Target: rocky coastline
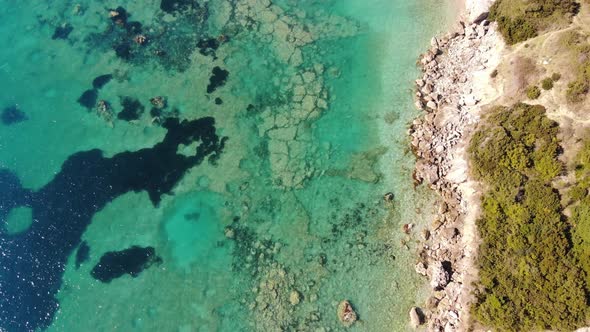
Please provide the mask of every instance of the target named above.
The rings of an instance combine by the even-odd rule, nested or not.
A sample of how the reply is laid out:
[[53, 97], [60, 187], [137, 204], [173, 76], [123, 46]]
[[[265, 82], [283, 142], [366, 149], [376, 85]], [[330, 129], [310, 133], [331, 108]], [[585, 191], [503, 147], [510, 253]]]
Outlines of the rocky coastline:
[[477, 276], [477, 271], [474, 267], [474, 259], [478, 245], [475, 224], [479, 208], [479, 199], [476, 193], [477, 183], [469, 177], [468, 170], [467, 147], [470, 135], [480, 118], [481, 109], [499, 96], [490, 82], [493, 71], [499, 62], [503, 43], [494, 24], [486, 20], [490, 1], [466, 1], [466, 13], [450, 32], [439, 38], [432, 38], [430, 49], [420, 57], [419, 63], [423, 76], [416, 81], [416, 107], [426, 113], [421, 118], [414, 120], [408, 132], [417, 161], [414, 176], [416, 183], [424, 183], [440, 195], [437, 218], [421, 234], [416, 272], [430, 279], [432, 293], [422, 308], [413, 307], [410, 313], [411, 325], [416, 327], [427, 323], [427, 331], [463, 331], [469, 328], [469, 314], [471, 298], [471, 283]]

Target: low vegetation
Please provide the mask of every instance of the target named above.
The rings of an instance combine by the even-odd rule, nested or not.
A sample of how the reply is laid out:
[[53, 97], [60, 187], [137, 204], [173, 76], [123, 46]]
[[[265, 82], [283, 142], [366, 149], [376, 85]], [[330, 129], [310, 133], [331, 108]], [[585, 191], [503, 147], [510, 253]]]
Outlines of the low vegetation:
[[527, 97], [532, 100], [537, 99], [541, 94], [539, 87], [535, 86], [529, 86], [528, 88], [527, 86], [526, 93]]
[[560, 38], [561, 47], [571, 53], [571, 56], [574, 64], [571, 68], [576, 71], [575, 79], [568, 83], [566, 93], [566, 100], [571, 103], [578, 103], [585, 100], [586, 96], [590, 90], [590, 45], [587, 41], [587, 37], [580, 31], [576, 30], [571, 30], [564, 33]]
[[552, 25], [568, 22], [571, 18], [578, 10], [579, 5], [573, 0], [497, 0], [490, 9], [490, 19], [498, 22], [499, 30], [508, 44], [515, 44], [537, 36], [540, 31], [546, 29]]
[[[572, 205], [573, 203], [572, 215], [570, 219], [572, 226], [572, 240], [574, 247], [574, 251], [582, 267], [586, 273], [587, 279], [590, 274], [590, 200], [588, 194], [590, 187], [590, 141], [587, 141], [578, 155], [576, 159], [575, 171], [576, 177], [576, 182], [572, 189], [568, 192]], [[586, 279], [586, 283], [590, 285], [590, 280]]]
[[546, 77], [548, 78], [544, 78], [541, 82], [541, 87], [545, 90], [550, 90], [553, 88], [554, 82], [553, 84], [553, 79], [550, 77]]
[[[562, 172], [564, 167], [557, 159], [560, 148], [557, 137], [558, 125], [546, 117], [544, 107], [519, 103], [510, 108], [500, 106], [490, 113], [485, 123], [473, 136], [469, 149], [474, 174], [487, 188], [482, 200], [482, 214], [477, 224], [482, 240], [478, 260], [480, 281], [473, 310], [475, 317], [485, 325], [494, 327], [501, 331], [552, 330], [572, 330], [583, 325], [586, 317], [588, 296], [586, 277], [588, 270], [579, 262], [590, 254], [590, 215], [590, 203], [577, 210], [578, 225], [572, 240], [569, 234], [570, 225], [562, 213], [560, 195], [552, 186], [552, 180]], [[590, 148], [587, 156], [582, 159], [590, 166]]]

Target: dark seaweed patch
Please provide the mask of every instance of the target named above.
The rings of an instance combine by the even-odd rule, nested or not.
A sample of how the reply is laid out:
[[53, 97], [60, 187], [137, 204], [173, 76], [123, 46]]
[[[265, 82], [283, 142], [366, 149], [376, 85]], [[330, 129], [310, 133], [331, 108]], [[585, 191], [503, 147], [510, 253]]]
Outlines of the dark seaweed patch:
[[126, 29], [128, 33], [133, 34], [140, 34], [142, 31], [142, 25], [140, 22], [136, 21], [131, 21], [133, 22], [130, 22], [125, 25], [125, 29]]
[[216, 105], [220, 105], [224, 103], [223, 102], [221, 98], [217, 97], [214, 101]]
[[136, 120], [140, 118], [144, 111], [144, 106], [137, 99], [130, 97], [121, 97], [121, 105], [123, 106], [123, 110], [117, 114], [117, 118], [122, 120], [129, 121]]
[[127, 274], [135, 278], [144, 270], [148, 268], [155, 263], [158, 264], [162, 262], [161, 258], [157, 256], [154, 247], [145, 247], [133, 246], [129, 248], [121, 251], [106, 252], [100, 259], [91, 271], [91, 277], [104, 283], [108, 283], [115, 279]]
[[117, 56], [125, 60], [129, 60], [133, 58], [133, 53], [131, 45], [129, 41], [123, 41], [118, 44], [117, 44], [112, 48], [114, 49]]
[[[126, 193], [146, 191], [154, 207], [158, 205], [163, 194], [171, 194], [174, 187], [189, 169], [205, 161], [216, 162], [223, 148], [226, 139], [217, 136], [214, 118], [208, 117], [190, 121], [167, 118], [163, 125], [167, 132], [163, 140], [150, 148], [123, 152], [107, 157], [98, 149], [74, 153], [64, 162], [61, 169], [50, 182], [35, 192], [22, 188], [18, 178], [8, 170], [0, 170], [0, 220], [5, 220], [11, 209], [20, 206], [31, 207], [34, 221], [27, 231], [12, 236], [0, 227], [0, 246], [2, 250], [0, 257], [0, 328], [10, 331], [41, 330], [50, 325], [58, 306], [55, 296], [60, 288], [67, 259], [81, 242], [81, 238], [94, 215], [114, 199]], [[193, 155], [177, 154], [179, 144], [187, 145], [198, 143]]]
[[[143, 26], [142, 22], [130, 21], [131, 14], [121, 7], [110, 11], [112, 23], [108, 29], [92, 32], [83, 39], [91, 52], [106, 52], [113, 49], [116, 56], [127, 62], [137, 65], [144, 65], [151, 62], [155, 62], [167, 69], [182, 71], [186, 70], [191, 64], [191, 56], [197, 48], [196, 40], [203, 39], [207, 30], [207, 22], [208, 12], [207, 5], [200, 6], [194, 1], [178, 2], [165, 2], [163, 6], [175, 12], [176, 19], [172, 23], [156, 17], [150, 25]], [[190, 10], [177, 12], [176, 8], [185, 8]], [[143, 35], [142, 31], [154, 32], [149, 35]], [[140, 35], [146, 39], [141, 39]]]
[[218, 87], [225, 85], [229, 73], [227, 70], [223, 69], [218, 66], [215, 66], [212, 71], [212, 75], [209, 80], [209, 84], [207, 87], [207, 93], [211, 93], [215, 91]]
[[216, 59], [215, 52], [218, 48], [220, 44], [218, 40], [214, 38], [208, 38], [206, 39], [201, 39], [197, 44], [198, 49], [199, 47], [199, 52], [203, 55], [208, 56], [212, 56]]
[[77, 100], [79, 104], [86, 108], [91, 109], [95, 107], [97, 102], [98, 96], [98, 91], [95, 89], [91, 89], [84, 91], [81, 96]]
[[71, 25], [67, 23], [62, 25], [55, 28], [54, 33], [52, 36], [53, 41], [54, 40], [59, 39], [67, 39], [69, 35], [73, 30], [73, 26], [71, 26]]
[[101, 75], [96, 77], [93, 81], [92, 84], [94, 89], [100, 89], [110, 82], [113, 77], [113, 75], [111, 74], [104, 74], [106, 75]]
[[157, 107], [152, 107], [150, 110], [150, 116], [153, 118], [159, 117], [161, 116], [163, 112], [162, 109], [156, 108]]
[[12, 105], [7, 107], [6, 107], [2, 110], [1, 119], [2, 123], [5, 125], [12, 125], [27, 120], [27, 117], [25, 113], [16, 105]]
[[199, 5], [197, 1], [191, 0], [162, 0], [160, 4], [160, 9], [166, 12], [171, 13], [175, 12], [176, 11], [182, 11], [190, 8], [199, 7]]
[[185, 220], [190, 220], [197, 221], [199, 220], [201, 216], [199, 212], [195, 212], [193, 213], [185, 214], [184, 216]]
[[81, 265], [83, 263], [89, 260], [90, 248], [87, 243], [86, 241], [82, 241], [79, 246], [76, 253], [75, 260], [76, 269], [78, 269]]

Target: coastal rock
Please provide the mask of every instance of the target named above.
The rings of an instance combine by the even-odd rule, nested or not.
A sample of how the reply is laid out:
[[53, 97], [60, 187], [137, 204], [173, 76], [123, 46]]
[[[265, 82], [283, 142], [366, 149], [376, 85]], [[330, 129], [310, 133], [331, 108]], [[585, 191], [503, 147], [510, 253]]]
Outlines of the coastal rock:
[[420, 262], [415, 265], [415, 271], [419, 274], [425, 276], [427, 276], [427, 268], [425, 264], [422, 262]]
[[450, 274], [444, 267], [442, 262], [438, 261], [433, 263], [430, 267], [431, 282], [430, 283], [431, 287], [435, 290], [440, 290], [444, 288], [448, 284], [450, 280]]
[[410, 322], [413, 328], [417, 328], [421, 325], [424, 324], [424, 314], [423, 314], [421, 309], [416, 307], [412, 307], [409, 313], [410, 317]]
[[338, 304], [337, 313], [339, 319], [343, 326], [348, 327], [355, 323], [357, 319], [357, 315], [355, 311], [353, 310], [352, 306], [348, 300], [343, 300]]

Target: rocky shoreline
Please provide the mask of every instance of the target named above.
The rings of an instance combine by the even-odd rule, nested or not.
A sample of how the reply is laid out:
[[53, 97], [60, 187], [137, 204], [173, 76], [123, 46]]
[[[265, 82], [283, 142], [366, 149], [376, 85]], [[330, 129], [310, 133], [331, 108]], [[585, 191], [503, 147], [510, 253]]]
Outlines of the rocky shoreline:
[[[410, 315], [411, 324], [415, 327], [426, 323], [428, 331], [462, 331], [468, 329], [471, 297], [471, 282], [478, 275], [473, 263], [477, 248], [475, 224], [479, 207], [479, 200], [474, 189], [477, 185], [468, 175], [468, 166], [466, 151], [470, 134], [478, 121], [481, 108], [496, 98], [498, 94], [491, 86], [491, 74], [498, 64], [503, 43], [496, 30], [496, 25], [487, 21], [487, 6], [482, 6], [480, 0], [477, 7], [479, 12], [470, 11], [472, 19], [459, 21], [451, 32], [440, 38], [432, 38], [430, 49], [420, 57], [419, 63], [423, 73], [422, 78], [416, 80], [416, 107], [425, 111], [424, 116], [414, 121], [409, 130], [412, 147], [417, 159], [414, 177], [416, 183], [424, 183], [437, 192], [440, 197], [437, 217], [421, 235], [419, 250], [419, 260], [415, 267], [417, 273], [429, 278], [432, 292], [424, 308], [412, 308]], [[472, 4], [467, 3], [467, 8], [473, 8]]]

